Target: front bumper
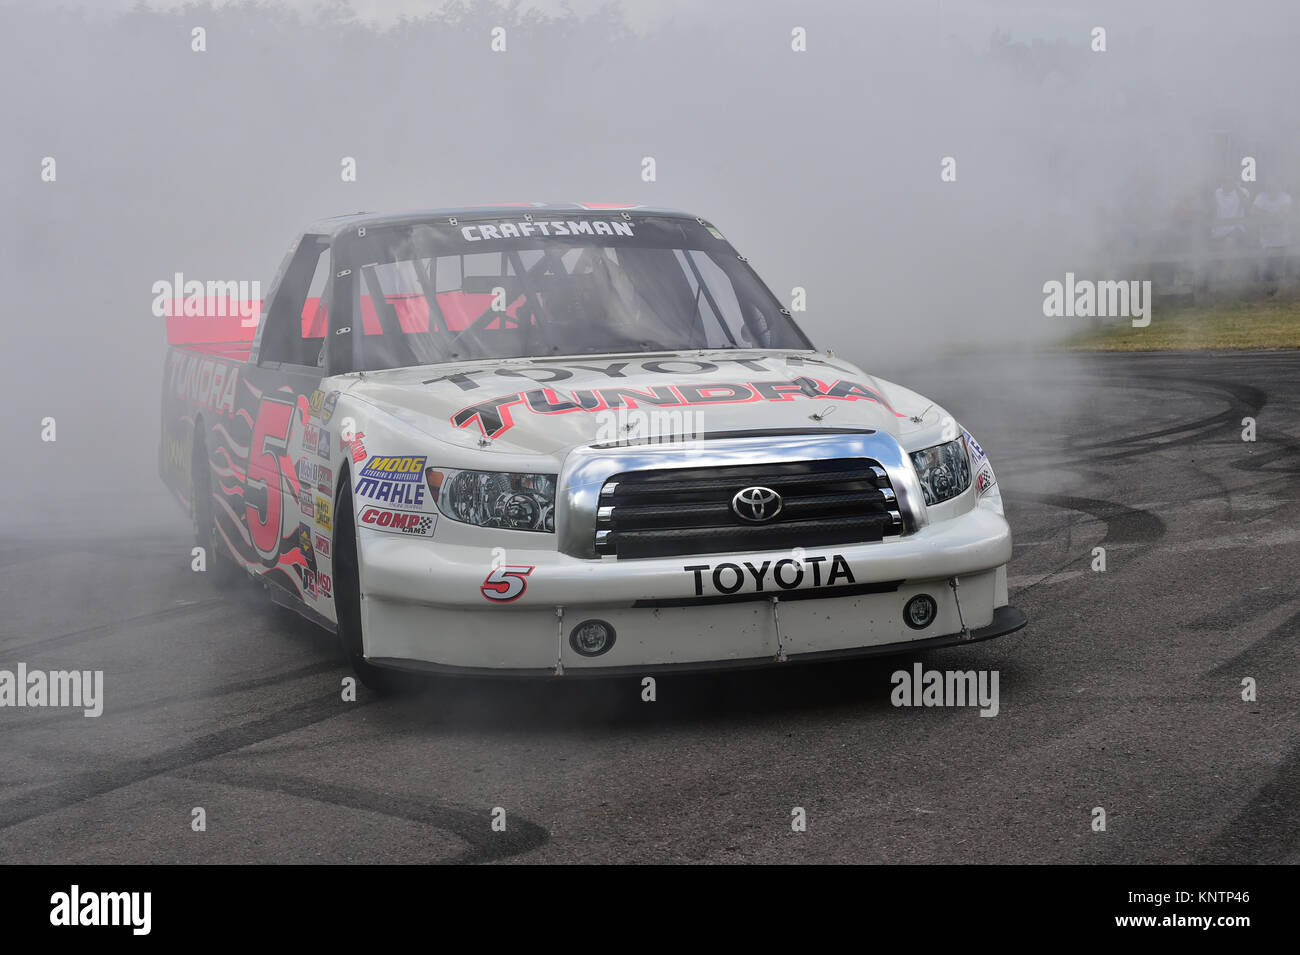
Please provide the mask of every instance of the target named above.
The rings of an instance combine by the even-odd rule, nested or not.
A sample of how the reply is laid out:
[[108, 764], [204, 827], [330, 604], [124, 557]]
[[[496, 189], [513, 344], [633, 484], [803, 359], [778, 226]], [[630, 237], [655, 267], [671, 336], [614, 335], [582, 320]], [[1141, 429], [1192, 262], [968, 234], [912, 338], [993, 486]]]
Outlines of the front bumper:
[[[665, 669], [745, 668], [784, 660], [811, 661], [933, 647], [959, 642], [964, 626], [971, 639], [986, 639], [1021, 628], [1025, 615], [1007, 606], [1005, 565], [1011, 553], [1010, 532], [1002, 515], [993, 507], [976, 504], [965, 513], [900, 538], [810, 551], [801, 556], [803, 568], [818, 567], [819, 577], [807, 572], [798, 586], [775, 587], [771, 567], [792, 557], [788, 552], [630, 560], [575, 558], [557, 551], [507, 550], [504, 563], [531, 568], [523, 594], [507, 604], [486, 599], [482, 589], [496, 556], [489, 550], [361, 530], [363, 630], [366, 658], [377, 665], [459, 672], [530, 675], [559, 672], [615, 675]], [[617, 635], [612, 648], [598, 657], [582, 657], [568, 642], [574, 627], [593, 618], [610, 625]], [[760, 582], [747, 570], [745, 584], [731, 594], [716, 591], [710, 571], [691, 570], [702, 565], [761, 568], [766, 561], [770, 569]], [[939, 607], [935, 620], [923, 630], [912, 630], [903, 622], [903, 606], [917, 594], [929, 594]], [[787, 562], [784, 583], [795, 580], [795, 569]], [[737, 574], [729, 570], [722, 579], [729, 589]], [[831, 581], [830, 567], [842, 569]]]
[[[641, 676], [666, 672], [681, 673], [752, 669], [794, 664], [825, 663], [908, 652], [914, 653], [991, 639], [1018, 631], [1027, 624], [1027, 616], [1020, 610], [1007, 605], [996, 609], [992, 621], [986, 626], [970, 631], [968, 635], [957, 633], [887, 644], [837, 650], [825, 650], [794, 654], [781, 661], [771, 656], [732, 660], [716, 660], [682, 663], [576, 667], [563, 669], [564, 676], [595, 677]], [[420, 660], [389, 658], [371, 658], [370, 663], [389, 669], [465, 677], [483, 676], [528, 678], [557, 675], [557, 668], [516, 668], [453, 666]]]

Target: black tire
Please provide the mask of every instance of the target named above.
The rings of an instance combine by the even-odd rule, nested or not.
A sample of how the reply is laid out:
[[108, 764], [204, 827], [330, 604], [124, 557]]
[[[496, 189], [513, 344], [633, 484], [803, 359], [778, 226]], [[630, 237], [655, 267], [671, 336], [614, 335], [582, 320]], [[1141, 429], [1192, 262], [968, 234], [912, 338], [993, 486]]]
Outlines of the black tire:
[[226, 548], [216, 530], [213, 502], [213, 480], [212, 469], [201, 421], [195, 428], [191, 461], [191, 518], [195, 544], [204, 549], [207, 575], [214, 586], [222, 590], [233, 588], [243, 575]]
[[360, 599], [359, 563], [350, 486], [345, 479], [340, 488], [335, 505], [335, 534], [333, 542], [333, 583], [338, 635], [341, 651], [360, 683], [378, 695], [391, 695], [409, 691], [416, 682], [405, 673], [372, 665], [365, 659]]

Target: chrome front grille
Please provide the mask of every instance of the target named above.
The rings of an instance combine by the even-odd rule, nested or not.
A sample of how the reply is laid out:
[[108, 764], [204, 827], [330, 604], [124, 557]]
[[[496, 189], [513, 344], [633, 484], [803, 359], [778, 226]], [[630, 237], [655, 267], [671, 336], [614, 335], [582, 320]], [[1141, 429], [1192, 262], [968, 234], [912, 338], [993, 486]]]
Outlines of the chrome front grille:
[[[597, 500], [594, 539], [595, 555], [628, 559], [818, 547], [875, 541], [903, 533], [904, 525], [896, 494], [885, 468], [871, 458], [834, 458], [726, 466], [667, 468], [613, 474], [602, 486]], [[743, 516], [744, 508], [732, 505], [738, 493], [748, 488], [766, 489], [779, 496], [779, 510], [756, 519]]]

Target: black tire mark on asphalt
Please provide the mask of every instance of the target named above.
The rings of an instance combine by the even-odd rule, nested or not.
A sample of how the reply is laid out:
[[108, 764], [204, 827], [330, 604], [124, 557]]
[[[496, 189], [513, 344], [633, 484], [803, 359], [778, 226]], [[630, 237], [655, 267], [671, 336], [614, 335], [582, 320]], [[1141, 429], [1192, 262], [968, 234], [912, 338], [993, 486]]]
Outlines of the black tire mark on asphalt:
[[271, 774], [227, 770], [211, 767], [172, 776], [190, 781], [213, 783], [292, 797], [353, 810], [370, 812], [450, 832], [469, 845], [467, 850], [451, 860], [438, 860], [444, 864], [477, 864], [500, 860], [532, 851], [546, 844], [551, 836], [544, 827], [521, 817], [517, 812], [508, 812], [506, 831], [493, 833], [487, 813], [434, 804], [412, 797]]
[[1256, 592], [1244, 595], [1225, 607], [1221, 606], [1186, 624], [1189, 629], [1216, 631], [1230, 630], [1255, 619], [1297, 599], [1296, 590], [1279, 585], [1259, 588]]
[[70, 807], [79, 803], [191, 765], [313, 725], [335, 717], [355, 712], [357, 707], [370, 704], [362, 702], [343, 704], [336, 693], [325, 697], [308, 700], [240, 726], [222, 730], [147, 756], [120, 762], [108, 770], [84, 772], [0, 802], [0, 830]]
[[1165, 536], [1167, 528], [1163, 520], [1151, 512], [1117, 502], [1059, 494], [1031, 494], [1025, 496], [1040, 503], [1066, 508], [1088, 514], [1103, 522], [1107, 529], [1102, 544], [1152, 544]]
[[1204, 674], [1209, 678], [1231, 675], [1240, 677], [1267, 672], [1269, 660], [1281, 649], [1291, 649], [1294, 654], [1295, 641], [1300, 635], [1300, 611], [1266, 634], [1252, 642], [1232, 657]]
[[188, 615], [217, 608], [228, 603], [224, 598], [209, 598], [112, 622], [57, 635], [39, 638], [22, 644], [0, 646], [0, 653], [13, 654], [36, 650], [42, 651], [72, 645], [112, 634], [143, 623], [165, 621], [175, 617]]
[[[1152, 544], [1166, 534], [1166, 526], [1163, 520], [1150, 512], [1115, 502], [1058, 494], [1019, 492], [1017, 498], [1087, 514], [1104, 523], [1107, 530], [1100, 544]], [[1080, 562], [1089, 560], [1089, 556], [1081, 555], [1068, 560], [1044, 574], [1039, 580], [1014, 590], [1017, 597], [1043, 584], [1062, 571]]]
[[1255, 864], [1277, 864], [1285, 861], [1300, 848], [1300, 747], [1292, 747], [1279, 770], [1217, 836], [1199, 852], [1195, 861], [1199, 864], [1239, 864], [1243, 859]]
[[[1229, 407], [1225, 410], [1184, 423], [1099, 442], [1068, 444], [1064, 454], [1049, 454], [1043, 463], [1017, 465], [1012, 472], [1026, 472], [1120, 460], [1178, 447], [1201, 440], [1207, 432], [1222, 428], [1230, 423], [1237, 427], [1243, 412], [1256, 416], [1267, 402], [1268, 395], [1258, 388], [1210, 379], [1169, 376], [1155, 376], [1148, 382], [1134, 382], [1126, 377], [1119, 379], [1119, 385], [1130, 384], [1134, 387], [1150, 387], [1152, 383], [1184, 385], [1188, 387], [1170, 389], [1202, 398], [1209, 392], [1219, 392], [1219, 397], [1228, 399]], [[1093, 452], [1108, 448], [1125, 448], [1109, 454], [1097, 454]], [[1157, 440], [1175, 434], [1183, 436], [1169, 441]], [[1008, 461], [1025, 461], [1023, 457], [1010, 457]], [[1030, 458], [1040, 457], [1036, 452]]]

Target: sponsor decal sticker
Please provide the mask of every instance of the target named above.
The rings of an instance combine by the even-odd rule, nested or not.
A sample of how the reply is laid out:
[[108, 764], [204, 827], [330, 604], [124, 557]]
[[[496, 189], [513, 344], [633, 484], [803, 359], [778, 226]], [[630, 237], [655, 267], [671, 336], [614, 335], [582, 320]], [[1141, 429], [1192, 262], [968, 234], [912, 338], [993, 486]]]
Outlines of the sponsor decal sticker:
[[312, 492], [310, 486], [304, 486], [300, 493], [299, 498], [300, 510], [303, 516], [308, 517], [314, 517], [315, 513], [315, 507]]
[[319, 589], [319, 595], [323, 598], [332, 598], [332, 579], [330, 575], [322, 572], [317, 572], [316, 577]]
[[501, 221], [495, 224], [485, 223], [460, 227], [464, 239], [469, 242], [520, 238], [536, 236], [560, 236], [597, 235], [634, 237], [634, 223], [620, 220], [535, 220], [519, 222]]
[[979, 463], [985, 460], [986, 456], [981, 446], [975, 440], [969, 432], [963, 430], [963, 435], [967, 446], [972, 466], [977, 468]]
[[323, 423], [328, 423], [331, 419], [334, 413], [340, 395], [339, 391], [335, 390], [330, 392], [325, 398], [323, 404], [321, 412], [321, 419]]
[[300, 486], [307, 487], [314, 483], [315, 477], [315, 466], [305, 458], [301, 458], [296, 465], [296, 474]]
[[366, 459], [367, 455], [363, 440], [364, 436], [364, 432], [357, 431], [351, 440], [346, 440], [340, 435], [340, 446], [342, 450], [350, 450], [350, 455], [354, 463], [360, 463]]
[[373, 456], [361, 471], [361, 475], [365, 477], [415, 483], [421, 480], [427, 460], [427, 456]]
[[316, 524], [326, 530], [332, 530], [331, 515], [331, 504], [329, 499], [317, 495], [315, 498], [315, 520]]
[[317, 553], [324, 557], [331, 557], [331, 541], [329, 537], [317, 532], [314, 538], [314, 548]]
[[982, 494], [994, 485], [996, 481], [992, 467], [986, 460], [976, 474], [975, 485], [978, 494]]
[[320, 419], [322, 416], [325, 397], [324, 393], [319, 390], [315, 390], [310, 397], [308, 405], [309, 413], [311, 417]]
[[319, 457], [327, 461], [330, 459], [331, 436], [329, 432], [322, 429], [319, 432], [316, 449]]
[[356, 486], [357, 496], [394, 505], [423, 509], [425, 504], [423, 474], [427, 456], [373, 456], [361, 470]]
[[315, 465], [315, 482], [319, 490], [323, 493], [328, 495], [332, 493], [333, 481], [333, 474], [332, 469], [324, 465]]
[[367, 507], [362, 510], [360, 519], [363, 525], [379, 530], [413, 536], [432, 537], [436, 526], [437, 516], [383, 508]]
[[302, 442], [304, 450], [315, 453], [317, 448], [319, 433], [319, 428], [308, 424], [304, 429]]

